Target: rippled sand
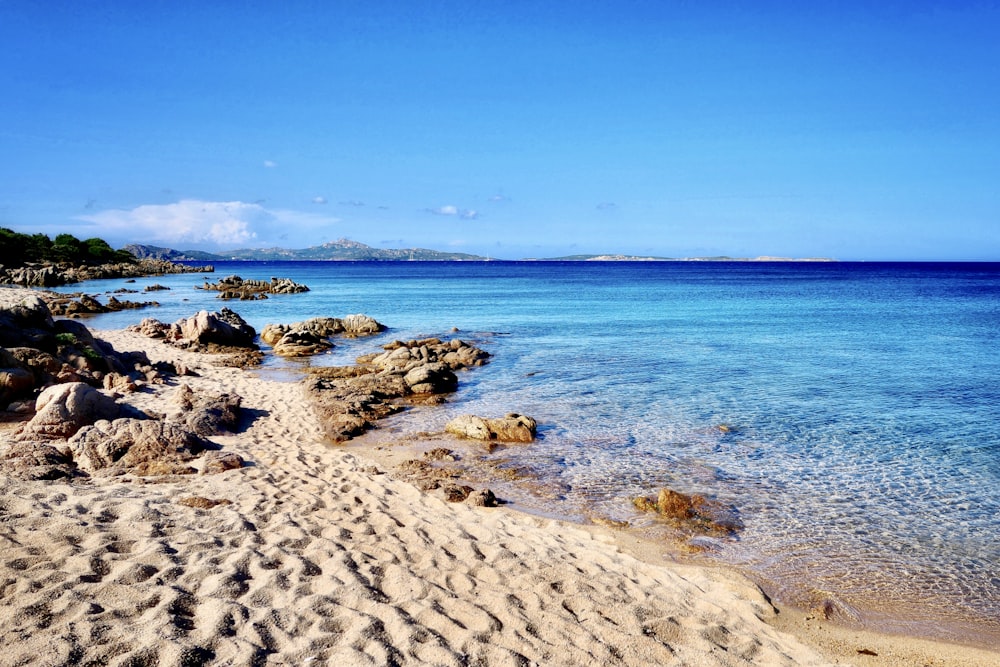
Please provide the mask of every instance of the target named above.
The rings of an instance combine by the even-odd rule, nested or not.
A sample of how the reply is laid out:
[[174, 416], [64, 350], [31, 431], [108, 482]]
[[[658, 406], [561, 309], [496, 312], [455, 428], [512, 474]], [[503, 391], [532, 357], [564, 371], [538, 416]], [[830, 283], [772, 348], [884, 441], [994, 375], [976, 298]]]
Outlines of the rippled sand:
[[[849, 635], [846, 644], [817, 649], [772, 625], [788, 617], [791, 631], [806, 632], [808, 623], [776, 612], [757, 588], [737, 574], [719, 570], [671, 565], [651, 556], [636, 558], [611, 534], [506, 511], [447, 504], [372, 469], [370, 463], [326, 442], [297, 385], [262, 381], [245, 371], [211, 366], [208, 360], [125, 332], [100, 332], [118, 349], [145, 349], [153, 360], [180, 360], [201, 375], [184, 380], [195, 389], [238, 392], [249, 415], [240, 434], [213, 439], [244, 457], [251, 465], [221, 474], [167, 479], [97, 478], [83, 482], [23, 482], [0, 477], [0, 663], [12, 665], [108, 664], [115, 665], [267, 664], [602, 665], [820, 665], [855, 657], [857, 664], [925, 664], [859, 654]], [[936, 664], [981, 664], [997, 655], [930, 644]], [[155, 410], [171, 387], [130, 397], [136, 406]], [[190, 496], [229, 502], [200, 510], [178, 502]], [[907, 641], [883, 639], [892, 651], [904, 651]]]

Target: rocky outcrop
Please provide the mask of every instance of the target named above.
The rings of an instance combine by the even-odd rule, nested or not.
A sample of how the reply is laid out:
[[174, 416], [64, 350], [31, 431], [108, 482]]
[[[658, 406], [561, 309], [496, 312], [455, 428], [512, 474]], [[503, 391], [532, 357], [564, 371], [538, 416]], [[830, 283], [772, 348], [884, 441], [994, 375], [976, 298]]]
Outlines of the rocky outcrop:
[[472, 415], [462, 415], [450, 421], [445, 427], [447, 432], [466, 438], [488, 441], [515, 442], [531, 442], [535, 439], [537, 423], [532, 417], [511, 413], [502, 418], [496, 419], [484, 418]]
[[255, 330], [236, 313], [228, 308], [224, 308], [220, 311], [211, 313], [204, 310], [200, 311], [192, 317], [177, 322], [182, 339], [202, 344], [212, 344], [236, 347], [255, 347], [254, 339], [256, 335]]
[[186, 385], [181, 385], [170, 400], [172, 412], [161, 419], [148, 418], [140, 412], [138, 416], [120, 416], [119, 406], [109, 397], [85, 384], [59, 385], [42, 394], [38, 411], [33, 419], [25, 425], [6, 449], [0, 452], [0, 473], [28, 479], [50, 479], [72, 475], [115, 475], [130, 474], [144, 476], [192, 474], [198, 471], [191, 463], [203, 453], [202, 474], [215, 474], [242, 467], [244, 460], [236, 453], [204, 450], [215, 448], [206, 436], [232, 432], [239, 426], [241, 398], [230, 394], [195, 393]]
[[226, 451], [210, 451], [205, 453], [202, 457], [203, 461], [202, 474], [208, 475], [215, 474], [219, 474], [227, 471], [242, 468], [245, 464], [244, 459], [234, 452]]
[[415, 394], [439, 394], [452, 392], [456, 390], [458, 385], [458, 378], [447, 365], [439, 362], [433, 362], [415, 366], [406, 372], [403, 379], [410, 391]]
[[219, 298], [226, 299], [252, 300], [266, 298], [268, 294], [292, 294], [310, 291], [306, 285], [296, 283], [288, 278], [280, 278], [272, 277], [269, 282], [261, 280], [245, 280], [236, 274], [223, 278], [215, 283], [205, 282], [201, 289], [220, 291]]
[[83, 428], [68, 441], [74, 462], [82, 469], [90, 473], [119, 474], [130, 472], [138, 474], [182, 474], [196, 471], [186, 464], [205, 449], [205, 441], [192, 432], [171, 421], [148, 419], [123, 418], [110, 421], [99, 421], [93, 425]]
[[449, 341], [442, 341], [436, 337], [405, 342], [395, 341], [384, 346], [384, 352], [360, 357], [358, 361], [384, 371], [405, 373], [417, 367], [431, 363], [441, 363], [452, 370], [483, 365], [488, 362], [490, 354], [457, 338]]
[[261, 333], [261, 339], [267, 344], [272, 346], [274, 352], [280, 356], [293, 357], [309, 356], [326, 351], [334, 346], [328, 339], [336, 335], [351, 337], [370, 335], [383, 331], [386, 327], [370, 317], [362, 314], [353, 314], [342, 318], [315, 318], [289, 325], [281, 324], [267, 324]]
[[13, 288], [0, 288], [0, 347], [28, 347], [49, 350], [54, 347], [54, 331], [55, 325], [48, 307], [38, 294], [30, 290]]
[[404, 408], [396, 401], [407, 395], [408, 390], [400, 375], [380, 375], [368, 369], [344, 368], [317, 369], [316, 376], [306, 380], [305, 391], [312, 403], [316, 414], [329, 437], [336, 442], [342, 442], [361, 434], [373, 426], [377, 420], [400, 411]]
[[115, 399], [101, 391], [81, 382], [73, 382], [48, 387], [37, 398], [34, 416], [23, 428], [17, 439], [26, 440], [39, 440], [68, 438], [85, 426], [103, 419], [113, 419], [119, 415], [120, 407]]
[[22, 399], [32, 395], [35, 387], [35, 377], [33, 372], [11, 352], [4, 348], [0, 348], [0, 406], [4, 406], [15, 400]]
[[46, 292], [42, 294], [49, 307], [50, 311], [54, 316], [67, 317], [75, 317], [86, 315], [138, 309], [149, 307], [158, 307], [159, 303], [154, 301], [144, 302], [138, 302], [126, 300], [120, 300], [114, 296], [109, 297], [105, 305], [101, 304], [96, 298], [86, 294], [79, 293], [70, 295], [60, 294], [53, 292]]
[[[241, 416], [241, 397], [231, 394], [200, 394], [181, 384], [168, 405], [172, 413], [164, 419], [155, 419], [118, 403], [115, 396], [137, 390], [143, 384], [163, 382], [164, 375], [188, 372], [166, 363], [152, 364], [143, 352], [120, 353], [94, 336], [82, 323], [70, 320], [53, 320], [45, 302], [26, 288], [4, 288], [0, 290], [0, 334], [5, 345], [0, 348], [0, 409], [4, 420], [25, 421], [0, 448], [0, 473], [26, 479], [47, 479], [90, 474], [175, 475], [197, 472], [190, 462], [212, 443], [205, 438], [237, 430]], [[253, 331], [235, 313], [225, 311], [215, 317], [197, 317], [164, 328], [171, 334], [191, 333], [198, 340], [212, 340], [228, 327], [226, 340], [252, 341]], [[204, 473], [215, 474], [243, 466], [243, 460], [234, 453], [217, 452], [203, 462]]]
[[235, 432], [238, 428], [241, 414], [241, 397], [234, 394], [195, 393], [188, 384], [182, 384], [175, 392], [171, 401], [175, 411], [172, 418], [197, 435], [203, 437]]
[[49, 265], [45, 266], [27, 266], [8, 269], [0, 267], [0, 284], [12, 284], [27, 287], [50, 287], [66, 284], [66, 280], [62, 274], [55, 266]]
[[306, 357], [322, 353], [333, 348], [333, 343], [308, 331], [290, 331], [272, 344], [272, 349], [275, 354], [285, 357]]
[[[34, 397], [37, 392], [45, 387], [65, 382], [84, 382], [92, 386], [127, 391], [135, 389], [138, 383], [161, 381], [161, 369], [154, 368], [145, 356], [118, 353], [107, 343], [98, 339], [81, 323], [69, 320], [53, 320], [47, 304], [35, 291], [21, 288], [0, 288], [0, 397], [0, 411], [12, 401]], [[28, 373], [32, 378], [32, 387], [27, 386]]]
[[193, 267], [155, 259], [144, 259], [133, 263], [115, 263], [111, 264], [74, 266], [64, 265], [31, 265], [15, 268], [0, 268], [0, 284], [11, 284], [26, 287], [53, 287], [95, 279], [134, 278], [146, 276], [185, 273], [215, 272], [213, 266]]
[[638, 497], [633, 500], [633, 504], [639, 511], [656, 513], [659, 517], [668, 521], [687, 533], [697, 533], [732, 534], [742, 529], [742, 525], [734, 509], [706, 499], [700, 495], [686, 495], [665, 487], [659, 493], [655, 501], [648, 497]]
[[14, 441], [0, 448], [0, 473], [24, 480], [54, 480], [75, 476], [76, 469], [70, 457], [48, 442], [34, 441]]
[[147, 337], [161, 339], [180, 347], [200, 349], [209, 348], [209, 351], [231, 351], [227, 349], [220, 350], [217, 348], [243, 348], [256, 350], [256, 330], [235, 312], [226, 307], [217, 312], [200, 311], [191, 317], [182, 319], [172, 324], [166, 324], [152, 318], [145, 318], [137, 325], [130, 326], [127, 330], [139, 333]]
[[[312, 377], [306, 381], [305, 390], [330, 438], [338, 442], [352, 438], [372, 427], [377, 420], [402, 410], [406, 400], [437, 400], [441, 395], [455, 390], [458, 381], [454, 371], [486, 363], [490, 354], [459, 339], [446, 342], [436, 339], [411, 340], [408, 344], [397, 341], [384, 347], [385, 352], [358, 357], [358, 366], [314, 369]], [[450, 353], [454, 353], [449, 362], [443, 361]]]

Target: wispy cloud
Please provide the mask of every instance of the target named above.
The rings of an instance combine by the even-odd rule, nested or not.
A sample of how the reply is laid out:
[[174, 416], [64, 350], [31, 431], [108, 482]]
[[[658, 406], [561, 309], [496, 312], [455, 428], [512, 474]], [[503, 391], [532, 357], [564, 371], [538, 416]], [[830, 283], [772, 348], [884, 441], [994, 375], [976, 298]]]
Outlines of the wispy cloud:
[[488, 201], [495, 203], [510, 201], [510, 197], [503, 194], [496, 194], [490, 197], [489, 197]]
[[345, 206], [362, 207], [366, 205], [363, 201], [355, 200], [346, 200], [344, 201], [340, 201], [339, 204]]
[[322, 196], [315, 196], [311, 201], [315, 204], [327, 204], [328, 202], [327, 198]]
[[278, 166], [277, 162], [270, 160], [264, 160], [263, 165], [264, 167], [269, 168], [274, 168]]
[[323, 229], [338, 222], [336, 218], [290, 210], [268, 209], [257, 203], [184, 200], [175, 203], [162, 205], [144, 205], [131, 209], [110, 209], [82, 216], [77, 219], [93, 223], [103, 235], [125, 239], [135, 242], [172, 245], [188, 244], [192, 246], [211, 245], [229, 249], [242, 245], [271, 242], [294, 228], [300, 233]]
[[463, 209], [453, 205], [445, 205], [435, 208], [431, 208], [425, 209], [430, 213], [437, 215], [456, 217], [469, 220], [478, 218], [479, 212], [473, 209]]

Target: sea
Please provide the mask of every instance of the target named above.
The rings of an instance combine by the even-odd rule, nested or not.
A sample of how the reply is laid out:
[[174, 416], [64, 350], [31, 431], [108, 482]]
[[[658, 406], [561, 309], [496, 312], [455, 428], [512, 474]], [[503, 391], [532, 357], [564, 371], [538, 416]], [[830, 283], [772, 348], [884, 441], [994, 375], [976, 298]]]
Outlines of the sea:
[[[85, 323], [96, 329], [121, 328], [149, 316], [169, 323], [203, 309], [233, 308], [259, 331], [264, 325], [365, 312], [390, 328], [378, 337], [339, 341], [332, 353], [303, 361], [269, 357], [258, 373], [278, 381], [296, 381], [309, 365], [341, 365], [396, 339], [457, 336], [475, 342], [493, 355], [489, 366], [461, 373], [459, 390], [444, 406], [413, 408], [385, 423], [395, 434], [440, 432], [449, 419], [463, 412], [495, 417], [511, 412], [530, 415], [540, 423], [536, 442], [502, 449], [505, 461], [531, 473], [535, 487], [510, 492], [513, 507], [577, 522], [600, 516], [629, 523], [658, 539], [655, 522], [635, 510], [630, 499], [666, 488], [703, 496], [738, 513], [743, 529], [734, 535], [691, 538], [685, 557], [737, 566], [776, 600], [806, 608], [825, 603], [841, 620], [887, 631], [993, 646], [1000, 644], [1000, 263], [708, 262], [491, 262], [215, 262], [215, 273], [90, 282], [61, 289], [98, 295], [160, 283], [170, 290], [117, 296], [160, 302], [160, 307], [95, 316]], [[222, 302], [199, 285], [233, 274], [246, 278], [286, 277], [309, 286], [310, 292], [253, 301]]]

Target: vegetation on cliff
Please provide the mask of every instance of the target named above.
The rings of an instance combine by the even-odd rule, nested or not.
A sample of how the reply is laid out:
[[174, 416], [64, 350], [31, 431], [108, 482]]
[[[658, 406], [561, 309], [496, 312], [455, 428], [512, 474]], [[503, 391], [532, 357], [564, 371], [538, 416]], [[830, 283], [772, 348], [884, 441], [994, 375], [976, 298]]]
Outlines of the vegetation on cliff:
[[132, 254], [122, 250], [114, 250], [105, 240], [98, 238], [92, 238], [81, 240], [70, 234], [59, 234], [53, 240], [43, 233], [27, 234], [16, 232], [8, 228], [0, 228], [0, 265], [8, 267], [20, 267], [30, 263], [68, 263], [76, 265], [94, 265], [112, 263], [133, 263], [137, 260]]

